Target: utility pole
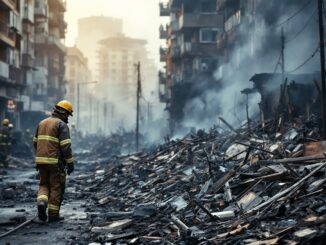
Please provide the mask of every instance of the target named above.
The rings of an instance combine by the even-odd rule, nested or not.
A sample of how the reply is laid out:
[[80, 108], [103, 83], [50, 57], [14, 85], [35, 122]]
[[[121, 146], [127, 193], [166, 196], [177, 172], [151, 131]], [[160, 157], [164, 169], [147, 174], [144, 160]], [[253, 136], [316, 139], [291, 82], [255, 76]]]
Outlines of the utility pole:
[[136, 121], [136, 151], [140, 150], [139, 149], [139, 128], [140, 110], [140, 106], [141, 88], [141, 79], [140, 62], [138, 62], [137, 67], [137, 89], [136, 93], [137, 103]]
[[92, 107], [93, 101], [93, 96], [94, 95], [90, 94], [90, 104], [89, 102], [90, 109], [89, 107], [90, 111], [89, 113], [90, 117], [90, 134], [92, 134], [93, 120], [93, 105]]
[[284, 84], [285, 78], [285, 52], [284, 54], [285, 48], [285, 42], [284, 29], [282, 26], [281, 35], [281, 41], [282, 45], [281, 49], [282, 47], [281, 54], [281, 60], [282, 76], [282, 84]]
[[150, 125], [151, 119], [151, 106], [150, 102], [147, 102], [147, 121], [148, 127]]
[[322, 108], [323, 131], [323, 139], [326, 140], [326, 90], [325, 71], [325, 58], [324, 39], [324, 32], [323, 13], [323, 0], [317, 0], [318, 2], [319, 22], [319, 27], [320, 45], [320, 49], [321, 69], [321, 74], [322, 92], [321, 96]]
[[76, 126], [79, 131], [80, 116], [80, 83], [77, 83], [77, 121], [76, 125], [77, 124]]

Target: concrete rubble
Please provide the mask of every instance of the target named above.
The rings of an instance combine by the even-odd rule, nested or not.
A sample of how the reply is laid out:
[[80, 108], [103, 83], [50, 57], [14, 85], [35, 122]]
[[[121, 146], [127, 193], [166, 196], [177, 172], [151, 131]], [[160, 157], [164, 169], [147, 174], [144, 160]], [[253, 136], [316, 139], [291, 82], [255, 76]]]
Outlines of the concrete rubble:
[[[313, 117], [294, 126], [285, 124], [279, 131], [279, 125], [270, 120], [262, 124], [245, 125], [238, 129], [223, 130], [217, 126], [207, 132], [203, 130], [193, 131], [180, 139], [171, 140], [155, 148], [132, 154], [120, 155], [109, 147], [111, 143], [98, 145], [93, 149], [94, 159], [89, 159], [90, 153], [82, 152], [77, 155], [78, 163], [77, 173], [68, 178], [63, 214], [68, 218], [56, 226], [57, 232], [47, 238], [52, 242], [60, 241], [64, 244], [280, 244], [295, 244], [300, 243], [321, 244], [326, 234], [326, 171], [325, 150], [326, 143], [320, 140], [318, 119]], [[35, 194], [37, 187], [37, 173], [29, 166], [11, 164], [12, 169], [1, 172], [0, 191], [0, 206], [6, 214], [0, 222], [0, 234], [30, 219], [35, 213]], [[48, 234], [49, 225], [30, 224], [15, 235], [25, 241], [26, 237], [37, 244], [44, 242], [37, 234]], [[112, 142], [116, 139], [109, 138], [104, 142]], [[9, 236], [5, 242], [13, 238]]]
[[118, 157], [108, 165], [99, 165], [96, 172], [86, 179], [80, 180], [79, 186], [86, 186], [83, 193], [90, 193], [86, 206], [86, 211], [90, 220], [91, 242], [102, 244], [112, 242], [116, 244], [276, 244], [314, 243], [319, 244], [326, 235], [326, 194], [325, 189], [326, 177], [325, 173], [326, 165], [324, 153], [325, 142], [321, 143], [316, 119], [312, 118], [295, 127], [286, 126], [282, 132], [276, 132], [276, 126], [273, 121], [266, 122], [264, 128], [260, 125], [251, 126], [250, 136], [246, 125], [237, 130], [222, 133], [215, 128], [207, 132], [200, 130], [196, 133], [191, 133], [181, 139], [171, 141], [151, 151]]

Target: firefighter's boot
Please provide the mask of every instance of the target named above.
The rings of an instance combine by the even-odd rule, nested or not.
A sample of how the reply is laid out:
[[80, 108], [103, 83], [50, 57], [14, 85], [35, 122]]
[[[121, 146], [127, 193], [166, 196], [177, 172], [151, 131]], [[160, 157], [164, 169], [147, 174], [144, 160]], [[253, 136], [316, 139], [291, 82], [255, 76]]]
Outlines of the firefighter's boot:
[[46, 212], [47, 206], [46, 202], [42, 201], [40, 201], [37, 206], [38, 206], [38, 217], [41, 221], [45, 222], [47, 220], [47, 216]]
[[49, 216], [48, 221], [49, 223], [56, 222], [64, 220], [64, 217], [60, 216]]

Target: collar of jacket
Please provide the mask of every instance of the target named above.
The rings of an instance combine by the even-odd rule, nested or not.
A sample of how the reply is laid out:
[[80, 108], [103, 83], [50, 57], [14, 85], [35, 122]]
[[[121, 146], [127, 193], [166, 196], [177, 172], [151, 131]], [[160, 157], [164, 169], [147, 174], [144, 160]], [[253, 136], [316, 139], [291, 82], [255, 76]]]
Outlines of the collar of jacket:
[[64, 116], [56, 112], [52, 112], [52, 117], [53, 117], [57, 118], [61, 120], [67, 124], [68, 122], [68, 118], [67, 118]]

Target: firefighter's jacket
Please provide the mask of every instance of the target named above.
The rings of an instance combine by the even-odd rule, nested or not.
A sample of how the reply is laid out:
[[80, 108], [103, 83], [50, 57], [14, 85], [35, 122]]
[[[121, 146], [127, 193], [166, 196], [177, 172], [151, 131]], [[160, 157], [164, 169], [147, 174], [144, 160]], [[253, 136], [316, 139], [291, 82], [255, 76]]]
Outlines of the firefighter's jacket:
[[0, 130], [0, 150], [2, 154], [7, 155], [9, 151], [9, 149], [12, 143], [12, 139], [11, 134], [8, 127], [6, 126], [2, 126], [2, 128]]
[[73, 159], [71, 147], [71, 141], [69, 129], [67, 124], [59, 118], [54, 115], [40, 122], [36, 131], [33, 141], [36, 152], [36, 156], [35, 160], [36, 164], [58, 164], [60, 165], [73, 164], [74, 160]]

